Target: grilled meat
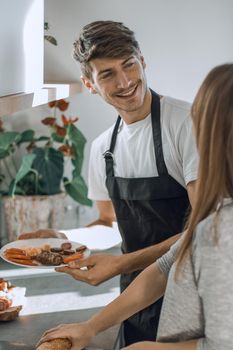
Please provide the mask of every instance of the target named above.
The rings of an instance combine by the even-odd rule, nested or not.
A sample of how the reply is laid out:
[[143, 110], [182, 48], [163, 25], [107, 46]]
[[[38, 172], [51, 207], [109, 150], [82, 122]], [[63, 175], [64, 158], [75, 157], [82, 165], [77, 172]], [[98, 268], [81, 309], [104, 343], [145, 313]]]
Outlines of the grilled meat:
[[35, 259], [44, 265], [50, 266], [55, 265], [59, 265], [63, 263], [63, 258], [59, 253], [44, 251], [41, 252], [41, 253], [37, 255]]

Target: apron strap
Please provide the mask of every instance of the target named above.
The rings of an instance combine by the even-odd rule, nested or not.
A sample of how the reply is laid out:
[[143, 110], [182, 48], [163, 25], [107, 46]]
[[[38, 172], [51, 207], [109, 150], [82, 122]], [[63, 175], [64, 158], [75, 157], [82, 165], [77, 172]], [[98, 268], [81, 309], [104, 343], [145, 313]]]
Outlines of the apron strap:
[[117, 135], [119, 127], [121, 121], [121, 117], [119, 115], [116, 122], [116, 123], [114, 127], [113, 133], [112, 135], [110, 147], [103, 155], [105, 159], [106, 169], [106, 173], [107, 177], [110, 176], [114, 176], [114, 167], [113, 156], [113, 152], [115, 147]]
[[[159, 95], [150, 89], [152, 96], [151, 111], [152, 129], [154, 146], [155, 158], [157, 168], [159, 176], [164, 175], [168, 175], [167, 167], [164, 160], [162, 144], [161, 124], [160, 117], [160, 99]], [[105, 159], [106, 169], [106, 177], [111, 176], [110, 177], [114, 176], [114, 167], [113, 154], [116, 142], [119, 126], [120, 126], [121, 118], [122, 117], [118, 116], [113, 132], [111, 140], [110, 147], [103, 155]]]
[[161, 115], [160, 106], [160, 99], [159, 95], [152, 90], [151, 91], [152, 95], [151, 114], [152, 125], [153, 139], [154, 145], [155, 157], [158, 173], [159, 176], [164, 175], [168, 175], [168, 173], [166, 165], [164, 160], [162, 144], [161, 122], [160, 119]]

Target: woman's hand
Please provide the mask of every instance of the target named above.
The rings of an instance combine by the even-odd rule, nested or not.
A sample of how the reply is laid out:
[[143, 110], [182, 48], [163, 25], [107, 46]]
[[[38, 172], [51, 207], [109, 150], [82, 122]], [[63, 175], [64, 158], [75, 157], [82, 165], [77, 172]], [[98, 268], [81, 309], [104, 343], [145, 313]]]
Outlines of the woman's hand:
[[58, 338], [66, 338], [70, 340], [72, 344], [72, 350], [80, 350], [84, 348], [91, 340], [94, 335], [92, 328], [89, 326], [88, 322], [83, 322], [81, 323], [67, 324], [63, 324], [49, 330], [44, 333], [42, 337], [38, 343], [36, 347], [37, 347], [41, 344], [47, 341]]

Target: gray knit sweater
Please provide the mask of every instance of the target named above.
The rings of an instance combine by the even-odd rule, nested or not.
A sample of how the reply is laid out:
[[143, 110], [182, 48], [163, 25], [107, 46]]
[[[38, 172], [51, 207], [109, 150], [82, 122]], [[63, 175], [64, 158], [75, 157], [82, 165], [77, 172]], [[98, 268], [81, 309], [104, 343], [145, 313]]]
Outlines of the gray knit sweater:
[[197, 350], [233, 350], [233, 199], [225, 199], [223, 208], [219, 211], [217, 222], [217, 230], [214, 230], [214, 221], [216, 217], [216, 213], [211, 215], [200, 223], [197, 227], [193, 241], [191, 256], [185, 265], [184, 270], [178, 278], [177, 283], [174, 279], [175, 265], [174, 261], [176, 252], [179, 245], [180, 240], [172, 247], [169, 252], [162, 257], [157, 261], [162, 272], [168, 276], [168, 281], [163, 303], [158, 331], [157, 340], [161, 342], [175, 342], [198, 338], [198, 343]]

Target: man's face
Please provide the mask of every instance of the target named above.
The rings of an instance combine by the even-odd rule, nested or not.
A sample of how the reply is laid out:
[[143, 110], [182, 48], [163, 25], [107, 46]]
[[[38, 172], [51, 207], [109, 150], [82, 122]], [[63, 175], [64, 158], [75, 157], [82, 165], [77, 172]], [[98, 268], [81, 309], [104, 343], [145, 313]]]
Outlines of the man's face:
[[92, 80], [82, 77], [83, 81], [87, 88], [93, 93], [98, 93], [105, 101], [113, 106], [120, 112], [126, 113], [135, 112], [142, 108], [147, 90], [147, 84], [144, 70], [145, 64], [142, 56], [131, 55], [131, 56], [123, 58], [101, 58], [93, 59], [90, 63], [92, 70]]

